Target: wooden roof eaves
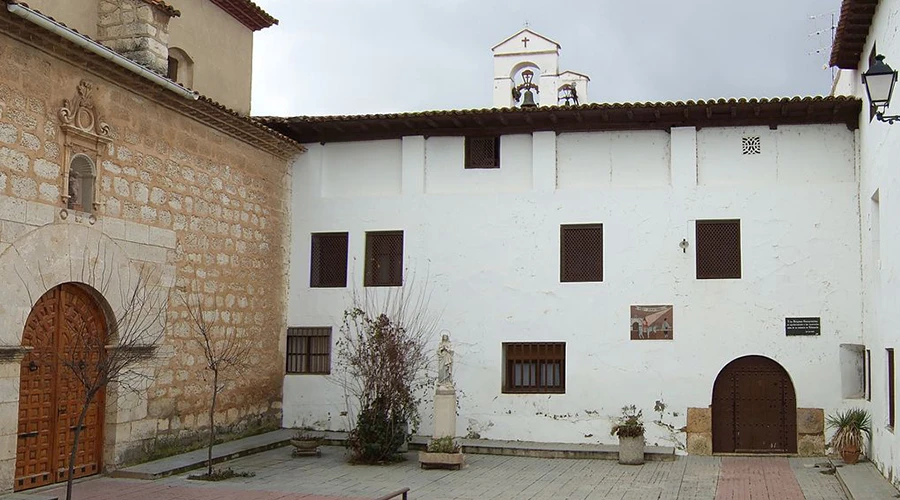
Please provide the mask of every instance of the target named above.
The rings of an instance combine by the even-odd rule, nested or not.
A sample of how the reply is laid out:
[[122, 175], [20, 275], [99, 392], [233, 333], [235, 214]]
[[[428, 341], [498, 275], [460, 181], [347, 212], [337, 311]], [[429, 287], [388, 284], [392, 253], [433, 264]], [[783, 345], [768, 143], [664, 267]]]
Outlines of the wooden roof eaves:
[[[843, 69], [857, 69], [878, 4], [880, 0], [843, 0], [841, 7], [840, 16], [833, 43], [829, 61], [829, 65]], [[861, 37], [849, 35], [864, 35]]]
[[271, 126], [300, 142], [341, 142], [392, 139], [415, 135], [431, 136], [500, 135], [546, 131], [564, 132], [630, 130], [669, 130], [673, 127], [693, 126], [698, 128], [732, 126], [770, 126], [799, 124], [834, 123], [845, 124], [850, 130], [857, 128], [861, 101], [848, 98], [740, 102], [732, 101], [689, 103], [667, 106], [625, 105], [590, 108], [557, 108], [552, 110], [516, 111], [496, 110], [490, 113], [456, 114], [420, 117], [408, 116], [387, 119], [374, 117], [355, 120], [366, 124], [367, 130], [357, 127], [352, 130], [337, 131], [337, 127], [355, 122], [349, 116], [343, 121], [288, 122], [272, 119]]

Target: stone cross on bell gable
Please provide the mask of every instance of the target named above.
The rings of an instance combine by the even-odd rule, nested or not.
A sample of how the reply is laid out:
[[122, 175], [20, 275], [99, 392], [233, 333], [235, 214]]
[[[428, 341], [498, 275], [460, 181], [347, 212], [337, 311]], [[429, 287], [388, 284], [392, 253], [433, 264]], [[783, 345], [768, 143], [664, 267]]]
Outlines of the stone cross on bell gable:
[[521, 39], [521, 40], [523, 43], [525, 48], [527, 48], [527, 43], [531, 40], [526, 36]]

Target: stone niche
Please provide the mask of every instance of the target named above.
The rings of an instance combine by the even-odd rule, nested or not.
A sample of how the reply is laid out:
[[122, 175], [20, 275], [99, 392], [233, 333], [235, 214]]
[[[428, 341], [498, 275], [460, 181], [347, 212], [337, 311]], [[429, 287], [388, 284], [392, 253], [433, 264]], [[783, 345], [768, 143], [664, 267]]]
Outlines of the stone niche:
[[[825, 452], [824, 423], [824, 410], [820, 408], [797, 408], [797, 455], [802, 456], [823, 456]], [[712, 455], [712, 419], [710, 406], [703, 408], [688, 408], [687, 415], [687, 453], [697, 455]]]
[[63, 191], [61, 198], [66, 209], [90, 215], [102, 205], [99, 188], [99, 167], [104, 157], [104, 153], [111, 142], [109, 125], [104, 122], [97, 111], [93, 99], [93, 83], [87, 80], [80, 80], [73, 100], [66, 99], [58, 112], [63, 139], [64, 152]]

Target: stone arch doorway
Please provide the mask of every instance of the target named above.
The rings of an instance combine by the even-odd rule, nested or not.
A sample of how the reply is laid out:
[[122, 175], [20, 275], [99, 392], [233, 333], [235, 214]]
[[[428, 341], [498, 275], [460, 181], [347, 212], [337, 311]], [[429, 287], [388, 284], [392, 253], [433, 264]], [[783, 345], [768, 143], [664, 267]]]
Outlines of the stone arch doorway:
[[[85, 391], [67, 363], [87, 363], [88, 369], [96, 364], [103, 352], [108, 329], [104, 308], [93, 291], [84, 285], [73, 283], [64, 283], [47, 291], [34, 305], [25, 324], [22, 340], [23, 347], [30, 349], [21, 362], [18, 428], [14, 489], [18, 491], [67, 480], [68, 462]], [[90, 405], [81, 434], [76, 458], [74, 476], [79, 477], [95, 474], [101, 471], [105, 393], [101, 391]]]
[[796, 398], [793, 385], [787, 372], [780, 364], [767, 357], [752, 355], [738, 358], [730, 362], [721, 370], [714, 384], [712, 402], [712, 433], [714, 453], [797, 453], [797, 435]]

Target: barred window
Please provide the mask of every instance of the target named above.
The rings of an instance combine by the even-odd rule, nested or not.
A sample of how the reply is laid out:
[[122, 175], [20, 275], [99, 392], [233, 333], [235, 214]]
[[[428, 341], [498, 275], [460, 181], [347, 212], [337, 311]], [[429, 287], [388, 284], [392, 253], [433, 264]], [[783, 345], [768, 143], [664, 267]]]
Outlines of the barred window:
[[696, 265], [697, 279], [741, 279], [740, 220], [709, 220], [703, 221], [697, 220], [696, 225]]
[[502, 393], [565, 393], [565, 363], [566, 351], [564, 342], [503, 342], [504, 374]]
[[331, 340], [332, 327], [289, 327], [287, 335], [286, 373], [291, 374], [330, 374]]
[[401, 286], [403, 278], [403, 231], [383, 231], [379, 232], [366, 232], [365, 286]]
[[465, 139], [465, 169], [473, 169], [500, 168], [500, 136], [474, 137], [466, 137]]
[[580, 224], [578, 225], [561, 225], [560, 240], [560, 282], [603, 282], [603, 233], [602, 224]]
[[347, 277], [348, 233], [342, 232], [340, 233], [312, 233], [311, 238], [310, 287], [346, 287]]

